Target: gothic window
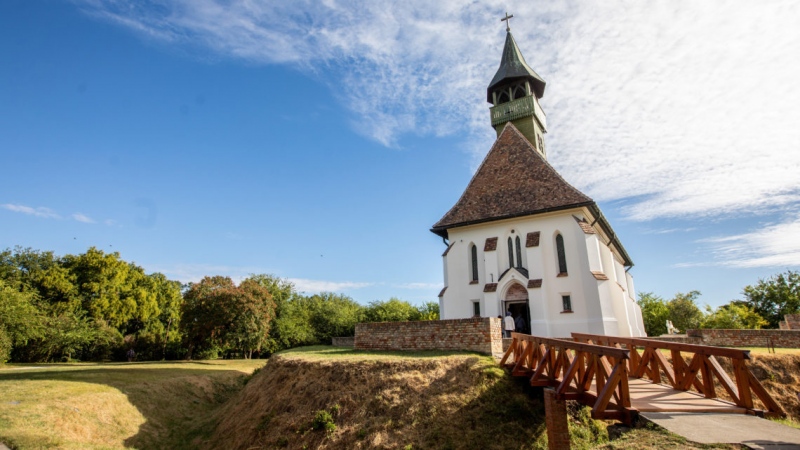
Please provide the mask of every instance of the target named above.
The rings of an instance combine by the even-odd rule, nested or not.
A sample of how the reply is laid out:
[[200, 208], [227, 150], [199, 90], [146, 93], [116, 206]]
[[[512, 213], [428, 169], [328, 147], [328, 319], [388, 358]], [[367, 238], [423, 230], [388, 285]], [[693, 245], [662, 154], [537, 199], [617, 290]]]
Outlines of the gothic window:
[[567, 265], [566, 261], [564, 243], [562, 235], [558, 234], [556, 237], [556, 246], [558, 262], [559, 275], [567, 275]]
[[517, 236], [515, 240], [516, 250], [516, 256], [517, 268], [522, 268], [521, 246], [521, 241], [519, 236]]
[[471, 277], [472, 275], [471, 282], [478, 282], [478, 263], [477, 248], [473, 243], [471, 246]]
[[543, 141], [541, 136], [539, 134], [538, 139], [538, 147], [541, 152], [544, 153]]
[[562, 295], [562, 303], [563, 311], [566, 312], [572, 312], [571, 302], [571, 298], [570, 295]]
[[508, 244], [508, 252], [509, 264], [509, 268], [514, 267], [514, 261], [513, 244], [512, 239], [513, 238], [509, 237], [507, 242]]
[[500, 104], [505, 103], [509, 101], [509, 96], [507, 91], [505, 90], [503, 90], [498, 96], [498, 104]]
[[526, 94], [524, 86], [517, 86], [514, 90], [514, 99], [518, 99], [524, 97]]

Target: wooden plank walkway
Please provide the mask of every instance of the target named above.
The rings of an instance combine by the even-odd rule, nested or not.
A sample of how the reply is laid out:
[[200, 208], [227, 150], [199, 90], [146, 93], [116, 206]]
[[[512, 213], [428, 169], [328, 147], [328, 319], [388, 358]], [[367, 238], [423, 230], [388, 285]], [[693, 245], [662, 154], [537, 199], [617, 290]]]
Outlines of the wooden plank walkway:
[[[746, 350], [675, 343], [650, 339], [613, 337], [573, 333], [573, 340], [543, 338], [513, 332], [511, 345], [499, 364], [511, 370], [512, 375], [528, 377], [532, 386], [552, 386], [559, 398], [577, 400], [592, 407], [592, 417], [599, 419], [616, 419], [630, 424], [640, 412], [703, 413], [727, 413], [766, 416], [785, 416], [784, 410], [770, 396], [746, 365], [750, 353]], [[727, 374], [716, 358], [730, 358], [733, 375]], [[717, 387], [724, 390], [733, 401], [718, 399], [716, 393]], [[672, 361], [667, 360], [661, 350], [670, 352]]]

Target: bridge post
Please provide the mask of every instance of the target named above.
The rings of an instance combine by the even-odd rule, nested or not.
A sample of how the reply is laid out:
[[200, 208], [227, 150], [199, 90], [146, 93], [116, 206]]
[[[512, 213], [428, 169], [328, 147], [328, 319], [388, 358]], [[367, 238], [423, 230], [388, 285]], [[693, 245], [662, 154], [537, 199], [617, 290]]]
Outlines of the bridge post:
[[570, 435], [569, 435], [566, 400], [559, 400], [555, 390], [551, 388], [544, 388], [544, 398], [546, 418], [546, 426], [548, 438], [548, 450], [570, 450]]

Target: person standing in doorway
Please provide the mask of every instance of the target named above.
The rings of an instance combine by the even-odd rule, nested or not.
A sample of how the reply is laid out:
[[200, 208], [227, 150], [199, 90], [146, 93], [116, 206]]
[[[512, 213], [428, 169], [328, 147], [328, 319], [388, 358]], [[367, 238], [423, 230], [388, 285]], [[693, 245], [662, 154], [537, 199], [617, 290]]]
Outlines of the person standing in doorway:
[[511, 334], [515, 329], [515, 322], [510, 311], [506, 311], [506, 316], [503, 321], [504, 325], [504, 338], [511, 338]]
[[514, 321], [515, 323], [516, 332], [519, 333], [524, 333], [525, 331], [525, 321], [522, 315], [523, 314], [519, 314]]

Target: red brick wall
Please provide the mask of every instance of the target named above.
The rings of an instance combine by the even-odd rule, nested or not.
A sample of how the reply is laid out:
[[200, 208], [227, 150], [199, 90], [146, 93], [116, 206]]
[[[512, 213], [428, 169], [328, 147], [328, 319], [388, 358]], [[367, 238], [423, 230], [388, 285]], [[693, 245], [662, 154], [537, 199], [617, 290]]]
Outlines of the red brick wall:
[[687, 335], [688, 339], [684, 342], [715, 346], [742, 347], [766, 347], [770, 345], [781, 348], [800, 348], [800, 330], [777, 330], [773, 329], [759, 330], [713, 329], [702, 329], [698, 330], [688, 330]]
[[462, 319], [431, 321], [364, 323], [357, 324], [355, 330], [355, 349], [364, 350], [458, 350], [473, 351], [486, 354], [502, 354], [501, 323], [500, 318], [471, 318]]

